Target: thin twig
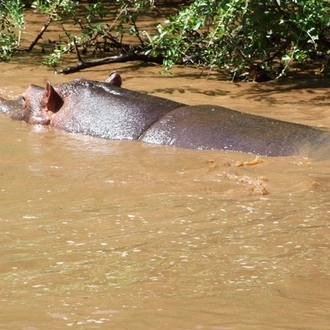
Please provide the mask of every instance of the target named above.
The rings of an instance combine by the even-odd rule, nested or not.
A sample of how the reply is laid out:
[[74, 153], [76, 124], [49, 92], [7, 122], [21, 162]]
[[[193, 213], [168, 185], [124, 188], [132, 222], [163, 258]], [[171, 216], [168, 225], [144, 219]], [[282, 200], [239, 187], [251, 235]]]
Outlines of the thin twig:
[[39, 40], [40, 39], [42, 38], [43, 34], [46, 30], [52, 21], [53, 20], [51, 16], [49, 16], [46, 22], [41, 29], [39, 33], [35, 39], [31, 44], [27, 50], [29, 53], [37, 43]]

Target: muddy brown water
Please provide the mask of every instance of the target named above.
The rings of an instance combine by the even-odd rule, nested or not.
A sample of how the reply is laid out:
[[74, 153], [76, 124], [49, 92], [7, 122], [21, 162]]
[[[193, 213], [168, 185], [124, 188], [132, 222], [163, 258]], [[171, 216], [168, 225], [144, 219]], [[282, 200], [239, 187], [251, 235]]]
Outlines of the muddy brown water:
[[[186, 150], [170, 147], [154, 146], [132, 141], [106, 141], [13, 121], [1, 114], [0, 119], [0, 293], [0, 329], [212, 329], [216, 330], [293, 329], [328, 329], [330, 322], [330, 270], [329, 259], [330, 229], [330, 161], [314, 162], [302, 156], [260, 159], [264, 162], [253, 165], [246, 164], [256, 156], [240, 153]], [[262, 84], [221, 82], [214, 73], [208, 77], [193, 69], [175, 68], [172, 76], [160, 76], [158, 66], [142, 67], [132, 63], [95, 68], [70, 76], [55, 75], [44, 66], [1, 63], [0, 94], [13, 99], [31, 83], [42, 85], [48, 79], [55, 83], [68, 81], [76, 77], [103, 80], [111, 69], [115, 69], [122, 74], [124, 87], [190, 104], [210, 103], [265, 116], [321, 127], [330, 130], [329, 88], [326, 80], [298, 77], [292, 80]]]

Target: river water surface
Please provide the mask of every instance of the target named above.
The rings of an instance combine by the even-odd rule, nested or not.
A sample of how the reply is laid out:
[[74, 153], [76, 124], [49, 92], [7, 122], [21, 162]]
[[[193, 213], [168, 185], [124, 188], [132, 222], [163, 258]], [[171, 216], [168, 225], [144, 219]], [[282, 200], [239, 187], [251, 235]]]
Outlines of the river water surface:
[[[315, 162], [302, 156], [275, 158], [261, 158], [262, 162], [252, 165], [255, 156], [241, 153], [184, 150], [172, 147], [155, 146], [129, 141], [106, 141], [12, 121], [3, 114], [0, 118], [0, 293], [0, 329], [40, 330], [45, 329], [210, 329], [218, 330], [291, 329], [330, 329], [330, 280], [329, 247], [330, 241], [330, 161]], [[172, 76], [160, 76], [158, 66], [142, 67], [132, 63], [96, 68], [69, 76], [54, 75], [47, 67], [1, 63], [0, 95], [11, 98], [22, 92], [31, 83], [42, 85], [49, 79], [54, 83], [69, 81], [77, 76], [102, 81], [113, 68], [122, 74], [124, 87], [190, 104], [210, 103], [261, 115], [330, 129], [329, 89], [325, 81], [302, 78], [262, 84], [221, 82], [215, 74], [201, 76], [195, 69], [175, 68]]]

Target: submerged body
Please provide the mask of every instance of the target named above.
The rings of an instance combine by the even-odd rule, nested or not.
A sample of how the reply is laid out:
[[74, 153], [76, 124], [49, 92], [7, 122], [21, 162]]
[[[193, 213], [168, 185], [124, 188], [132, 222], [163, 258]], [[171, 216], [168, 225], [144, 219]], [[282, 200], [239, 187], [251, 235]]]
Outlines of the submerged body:
[[304, 154], [311, 156], [317, 152], [314, 147], [330, 145], [330, 133], [312, 127], [249, 114], [214, 105], [200, 105], [196, 106], [185, 106], [172, 111], [159, 120], [140, 137], [142, 141], [155, 144], [159, 144], [174, 145], [179, 147], [206, 150], [204, 149], [239, 151], [268, 156], [286, 156]]
[[[109, 139], [136, 139], [148, 143], [169, 145], [194, 149], [207, 149], [228, 150], [270, 156], [286, 156], [300, 154], [312, 157], [318, 157], [317, 148], [330, 146], [330, 133], [307, 126], [248, 114], [222, 107], [211, 105], [188, 106], [183, 104], [162, 98], [120, 88], [121, 84], [120, 76], [116, 74], [115, 79], [109, 79], [105, 83], [80, 79], [64, 84], [52, 85], [47, 81], [45, 89], [31, 84], [23, 94], [22, 101], [9, 101], [0, 99], [0, 112], [8, 112], [13, 119], [25, 121], [32, 124], [38, 124], [49, 125], [73, 133], [79, 133]], [[23, 109], [18, 109], [21, 102]]]

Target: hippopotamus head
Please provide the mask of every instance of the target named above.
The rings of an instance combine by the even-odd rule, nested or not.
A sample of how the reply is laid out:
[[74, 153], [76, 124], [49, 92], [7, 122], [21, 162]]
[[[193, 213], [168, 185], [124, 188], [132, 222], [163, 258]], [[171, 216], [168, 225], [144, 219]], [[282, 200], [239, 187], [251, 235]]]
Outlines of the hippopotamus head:
[[60, 110], [64, 103], [65, 99], [71, 95], [81, 93], [81, 87], [88, 87], [92, 88], [95, 86], [107, 88], [107, 86], [113, 86], [120, 87], [122, 83], [121, 75], [114, 71], [109, 76], [104, 83], [88, 81], [84, 79], [76, 79], [69, 83], [59, 84], [53, 86], [48, 80], [44, 88], [36, 85], [32, 84], [26, 89], [22, 95], [22, 111], [15, 110], [10, 113], [11, 118], [15, 120], [22, 120], [30, 124], [35, 124], [48, 125], [56, 113]]
[[23, 120], [31, 124], [40, 124], [45, 125], [49, 124], [53, 114], [59, 110], [63, 104], [63, 100], [59, 96], [58, 94], [53, 92], [55, 90], [47, 80], [45, 89], [36, 85], [31, 84], [25, 91], [22, 95], [22, 101], [23, 111], [20, 113], [18, 112], [11, 114], [12, 119], [19, 120]]
[[120, 75], [114, 72], [110, 74], [106, 82], [102, 82], [78, 79], [66, 83], [53, 85], [47, 81], [44, 88], [34, 85], [30, 85], [22, 96], [23, 110], [11, 114], [13, 119], [22, 120], [28, 123], [47, 125], [72, 133], [78, 133], [110, 139], [138, 139], [143, 132], [166, 113], [182, 105], [182, 104], [162, 98], [128, 90], [120, 87], [121, 81]]

